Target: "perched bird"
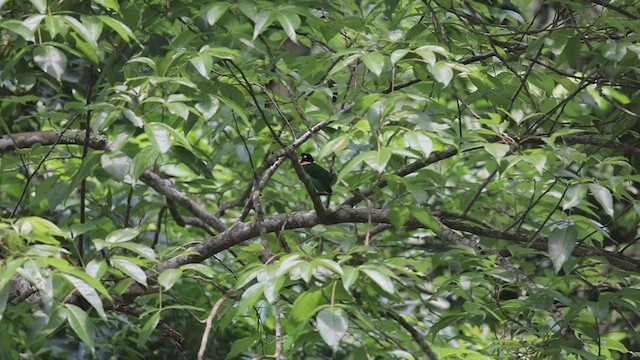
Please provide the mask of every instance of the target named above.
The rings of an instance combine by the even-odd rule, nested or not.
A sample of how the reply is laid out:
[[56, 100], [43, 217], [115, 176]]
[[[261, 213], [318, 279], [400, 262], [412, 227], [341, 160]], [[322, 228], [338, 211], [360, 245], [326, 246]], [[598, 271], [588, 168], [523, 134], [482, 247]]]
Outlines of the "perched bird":
[[313, 184], [320, 195], [333, 195], [331, 186], [337, 181], [337, 176], [315, 163], [313, 157], [308, 153], [302, 153], [301, 155], [300, 162], [306, 174], [310, 177]]

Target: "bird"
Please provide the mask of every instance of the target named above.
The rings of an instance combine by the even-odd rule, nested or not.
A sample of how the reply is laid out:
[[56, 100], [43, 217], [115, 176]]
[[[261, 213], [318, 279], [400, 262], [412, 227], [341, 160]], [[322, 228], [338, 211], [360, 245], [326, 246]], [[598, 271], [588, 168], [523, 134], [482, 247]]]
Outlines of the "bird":
[[336, 175], [328, 171], [316, 163], [313, 158], [309, 153], [302, 153], [301, 155], [300, 162], [305, 172], [311, 179], [312, 183], [320, 195], [334, 195], [331, 186], [336, 183], [337, 177]]

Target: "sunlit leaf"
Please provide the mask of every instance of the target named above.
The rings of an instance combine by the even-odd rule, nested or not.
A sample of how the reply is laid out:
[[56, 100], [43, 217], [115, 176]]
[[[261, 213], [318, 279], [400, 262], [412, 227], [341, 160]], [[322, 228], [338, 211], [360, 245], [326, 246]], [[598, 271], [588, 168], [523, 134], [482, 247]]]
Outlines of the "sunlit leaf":
[[322, 338], [328, 346], [332, 348], [335, 353], [339, 345], [340, 341], [344, 336], [348, 328], [348, 318], [346, 312], [340, 308], [326, 308], [321, 310], [316, 317], [317, 328]]
[[44, 72], [52, 76], [58, 80], [61, 80], [66, 70], [67, 64], [67, 57], [62, 51], [52, 46], [45, 45], [45, 46], [36, 47], [33, 52], [34, 61]]
[[589, 184], [588, 186], [590, 191], [594, 196], [598, 202], [609, 216], [612, 217], [614, 216], [613, 198], [611, 193], [609, 189], [601, 185], [597, 184]]
[[385, 58], [382, 54], [378, 53], [369, 53], [362, 56], [362, 60], [366, 67], [377, 76], [380, 76], [384, 67]]

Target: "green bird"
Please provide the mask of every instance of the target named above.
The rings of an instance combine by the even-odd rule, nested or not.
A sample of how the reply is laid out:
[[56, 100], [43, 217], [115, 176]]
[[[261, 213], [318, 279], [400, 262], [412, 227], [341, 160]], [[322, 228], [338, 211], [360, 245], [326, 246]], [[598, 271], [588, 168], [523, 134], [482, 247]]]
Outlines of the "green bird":
[[314, 186], [320, 195], [333, 195], [331, 186], [336, 183], [337, 177], [336, 175], [328, 171], [319, 165], [315, 163], [313, 157], [308, 153], [302, 153], [301, 155], [300, 162], [305, 172], [311, 179]]

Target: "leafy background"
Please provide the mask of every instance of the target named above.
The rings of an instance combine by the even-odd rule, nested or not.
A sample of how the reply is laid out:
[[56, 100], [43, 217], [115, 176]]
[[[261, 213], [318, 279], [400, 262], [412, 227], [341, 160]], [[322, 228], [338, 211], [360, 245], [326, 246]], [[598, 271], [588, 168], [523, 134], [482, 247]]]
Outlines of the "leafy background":
[[[0, 0], [0, 239], [1, 251], [0, 286], [1, 358], [83, 358], [338, 359], [631, 358], [640, 351], [640, 269], [638, 180], [640, 16], [635, 1], [404, 1], [318, 2], [92, 1]], [[327, 209], [300, 168], [296, 156], [307, 151], [339, 177]]]

